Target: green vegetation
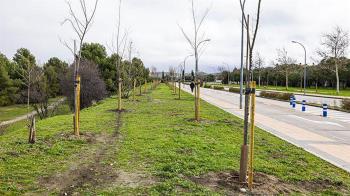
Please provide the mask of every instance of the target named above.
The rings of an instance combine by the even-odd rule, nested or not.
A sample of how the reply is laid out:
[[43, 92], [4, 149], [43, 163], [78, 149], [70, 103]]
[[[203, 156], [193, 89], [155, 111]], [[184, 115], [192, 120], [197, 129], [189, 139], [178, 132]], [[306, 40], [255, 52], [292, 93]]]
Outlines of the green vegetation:
[[291, 93], [287, 93], [275, 92], [265, 91], [261, 91], [260, 96], [265, 98], [269, 98], [282, 100], [286, 101], [290, 100], [291, 96], [293, 96], [293, 94]]
[[211, 88], [212, 86], [208, 84], [206, 84], [205, 83], [204, 88]]
[[[17, 124], [7, 128], [0, 138], [0, 194], [21, 194], [28, 192], [36, 194], [49, 193], [77, 193], [92, 195], [129, 195], [144, 194], [148, 195], [187, 194], [209, 195], [222, 194], [236, 190], [231, 187], [222, 183], [217, 184], [217, 190], [205, 183], [216, 178], [212, 177], [205, 180], [195, 180], [224, 172], [238, 171], [243, 124], [241, 120], [205, 102], [201, 103], [203, 120], [199, 123], [193, 122], [193, 97], [187, 93], [183, 93], [182, 101], [178, 99], [166, 85], [160, 85], [157, 90], [138, 98], [137, 102], [125, 101], [125, 112], [119, 114], [115, 112], [116, 104], [116, 98], [110, 98], [82, 111], [81, 116], [81, 128], [83, 135], [79, 140], [72, 136], [71, 115], [58, 116], [38, 122], [37, 126], [38, 142], [34, 145], [27, 144], [27, 134], [23, 124]], [[299, 191], [303, 193], [350, 194], [350, 177], [348, 173], [264, 131], [257, 129], [256, 136], [256, 161], [255, 166], [258, 176], [270, 176], [270, 180], [264, 179], [263, 184], [274, 182], [271, 186], [277, 187], [283, 185], [287, 185], [277, 190], [276, 194], [290, 194]], [[294, 189], [290, 187], [299, 187]]]
[[213, 89], [218, 90], [224, 90], [224, 87], [222, 86], [213, 86]]
[[[11, 120], [17, 117], [22, 116], [27, 114], [27, 106], [24, 104], [15, 104], [17, 105], [6, 106], [0, 107], [0, 122]], [[53, 98], [49, 99], [49, 103], [51, 104], [58, 101], [60, 99], [62, 99], [62, 97], [55, 97], [57, 98]], [[34, 111], [33, 107], [32, 110], [33, 111]]]
[[15, 105], [0, 107], [0, 122], [5, 121], [7, 121], [15, 118], [19, 116], [25, 115], [27, 113], [27, 109], [26, 105], [22, 105], [22, 104], [20, 105]]

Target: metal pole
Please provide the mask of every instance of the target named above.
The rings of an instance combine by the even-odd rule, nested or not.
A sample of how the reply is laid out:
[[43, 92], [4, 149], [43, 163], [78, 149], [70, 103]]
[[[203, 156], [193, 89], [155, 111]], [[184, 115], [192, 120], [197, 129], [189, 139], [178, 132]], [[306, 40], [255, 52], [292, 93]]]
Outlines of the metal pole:
[[305, 59], [304, 64], [304, 95], [306, 95], [306, 84], [307, 70], [306, 71], [307, 65], [307, 61], [306, 63], [307, 59], [306, 61], [307, 56], [306, 58], [307, 55], [305, 47], [303, 46], [305, 54], [305, 56], [304, 61]]
[[[244, 70], [243, 66], [244, 56], [244, 12], [242, 11], [241, 28], [241, 60], [240, 77], [240, 109], [243, 109], [243, 84]], [[243, 10], [245, 5], [245, 0], [243, 4]]]
[[292, 43], [295, 43], [300, 45], [304, 50], [304, 56], [305, 54], [304, 59], [304, 96], [306, 93], [306, 86], [307, 70], [306, 71], [307, 63], [307, 52], [305, 46], [301, 43], [296, 41], [292, 41]]

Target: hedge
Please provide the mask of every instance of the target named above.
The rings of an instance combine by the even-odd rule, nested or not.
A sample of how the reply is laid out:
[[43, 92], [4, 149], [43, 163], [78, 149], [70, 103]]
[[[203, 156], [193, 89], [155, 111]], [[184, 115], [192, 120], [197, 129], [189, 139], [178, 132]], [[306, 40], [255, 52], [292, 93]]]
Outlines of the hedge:
[[342, 109], [349, 111], [350, 111], [350, 99], [343, 99], [342, 102]]
[[287, 93], [273, 92], [265, 91], [261, 91], [260, 94], [261, 97], [268, 98], [283, 100], [287, 100], [286, 101], [290, 100], [290, 97], [294, 95], [291, 93]]
[[213, 89], [218, 90], [224, 90], [224, 87], [222, 86], [213, 86]]

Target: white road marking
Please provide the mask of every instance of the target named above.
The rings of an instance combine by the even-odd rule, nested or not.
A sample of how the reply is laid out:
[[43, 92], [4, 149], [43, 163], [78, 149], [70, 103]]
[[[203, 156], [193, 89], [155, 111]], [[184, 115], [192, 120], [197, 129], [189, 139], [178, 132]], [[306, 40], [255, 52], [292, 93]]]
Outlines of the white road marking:
[[311, 122], [319, 124], [327, 124], [340, 127], [344, 128], [344, 126], [340, 125], [341, 124], [331, 122], [317, 121], [312, 120], [301, 117], [294, 115], [288, 115], [288, 116], [300, 119]]

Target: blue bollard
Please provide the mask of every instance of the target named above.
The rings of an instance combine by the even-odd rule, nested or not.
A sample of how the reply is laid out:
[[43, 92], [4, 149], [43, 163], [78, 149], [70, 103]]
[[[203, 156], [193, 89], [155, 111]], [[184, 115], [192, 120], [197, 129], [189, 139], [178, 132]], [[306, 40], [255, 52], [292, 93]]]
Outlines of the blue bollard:
[[323, 104], [323, 117], [327, 117], [328, 115], [328, 105], [327, 104]]
[[294, 108], [296, 108], [296, 99], [297, 98], [293, 97], [292, 106]]
[[306, 110], [306, 100], [303, 100], [302, 103], [302, 112], [305, 112]]
[[293, 102], [293, 96], [290, 96], [290, 106], [292, 106]]

